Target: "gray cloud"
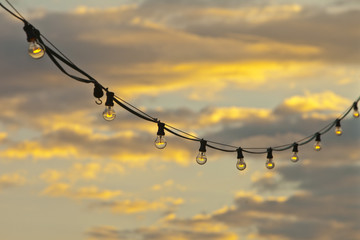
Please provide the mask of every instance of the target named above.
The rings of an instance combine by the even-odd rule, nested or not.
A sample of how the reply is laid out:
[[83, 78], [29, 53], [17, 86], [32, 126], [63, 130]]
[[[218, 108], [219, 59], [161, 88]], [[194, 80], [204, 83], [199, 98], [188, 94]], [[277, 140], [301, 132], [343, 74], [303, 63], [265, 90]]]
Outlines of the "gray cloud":
[[[86, 234], [97, 239], [104, 239], [111, 236], [115, 239], [167, 239], [171, 236], [180, 236], [186, 239], [219, 239], [226, 236], [235, 235], [255, 227], [258, 233], [259, 238], [266, 238], [275, 237], [289, 239], [346, 239], [355, 240], [360, 236], [358, 220], [360, 216], [359, 205], [360, 190], [358, 186], [359, 180], [359, 167], [351, 165], [334, 167], [318, 167], [295, 170], [289, 167], [281, 168], [280, 173], [283, 179], [278, 186], [279, 190], [288, 182], [299, 182], [298, 192], [284, 201], [269, 200], [259, 201], [254, 198], [244, 196], [235, 198], [235, 207], [209, 216], [202, 219], [173, 219], [155, 228], [141, 228], [133, 230], [126, 230], [108, 229], [100, 227], [90, 229]], [[227, 226], [229, 230], [218, 232], [211, 232], [195, 230], [197, 226], [215, 226], [220, 224]]]
[[208, 239], [213, 240], [217, 240], [224, 239], [230, 235], [226, 233], [209, 233], [203, 232], [185, 231], [170, 229], [147, 229], [149, 228], [138, 229], [134, 231], [125, 231], [117, 230], [112, 228], [104, 227], [94, 227], [87, 232], [87, 235], [96, 239], [101, 239], [132, 240], [136, 239], [147, 240], [165, 240], [173, 238], [190, 239], [196, 239], [203, 240]]

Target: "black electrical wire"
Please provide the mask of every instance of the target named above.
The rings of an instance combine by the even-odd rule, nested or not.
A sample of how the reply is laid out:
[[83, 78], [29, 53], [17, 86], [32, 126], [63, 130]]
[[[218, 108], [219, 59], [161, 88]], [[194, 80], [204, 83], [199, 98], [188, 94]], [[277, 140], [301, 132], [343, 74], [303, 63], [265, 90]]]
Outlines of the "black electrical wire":
[[[42, 34], [38, 38], [39, 42], [45, 46], [47, 54], [52, 61], [59, 69], [63, 73], [73, 79], [85, 83], [92, 83], [101, 87], [103, 90], [108, 91], [108, 89], [103, 86], [87, 73], [78, 67], [49, 40]], [[134, 115], [145, 120], [156, 123], [159, 122], [158, 120], [118, 96], [115, 96], [114, 101], [123, 108]], [[198, 141], [205, 140], [170, 125], [165, 123], [164, 129], [168, 132], [176, 136], [193, 141]], [[237, 152], [238, 147], [210, 140], [206, 140], [207, 141], [206, 145], [213, 149], [225, 152]], [[24, 17], [17, 11], [15, 7], [6, 0], [6, 1], [14, 10], [18, 15], [13, 12], [0, 3], [0, 6], [12, 15], [26, 24], [29, 24]], [[241, 149], [246, 153], [255, 154], [262, 154], [267, 153], [269, 148], [244, 148]], [[89, 79], [86, 79], [72, 75], [65, 70], [58, 61], [60, 61], [77, 72], [87, 77]], [[316, 137], [315, 133], [296, 142], [295, 143], [301, 146], [311, 142]], [[270, 148], [275, 151], [284, 151], [293, 147], [293, 143], [289, 144], [285, 144]], [[337, 122], [333, 121], [317, 132], [322, 135], [328, 132]], [[354, 107], [350, 106], [338, 119], [340, 120], [344, 119]], [[51, 46], [57, 50], [57, 52], [45, 44], [41, 38], [42, 36]], [[359, 102], [360, 96], [355, 102]], [[221, 146], [222, 147], [217, 147], [210, 144]], [[234, 150], [227, 149], [229, 148], [234, 148]]]
[[66, 56], [64, 56], [66, 55], [62, 53], [55, 45], [42, 34], [40, 34], [42, 38], [44, 38], [46, 42], [48, 42], [57, 52], [61, 54], [62, 58], [63, 57], [69, 62], [74, 65], [76, 65]]
[[6, 0], [6, 1], [17, 14], [24, 20], [25, 19], [17, 10], [8, 0]]
[[[25, 19], [18, 16], [11, 11], [7, 8], [1, 3], [0, 2], [0, 6], [5, 10], [16, 18], [24, 22], [25, 22]], [[12, 6], [11, 3], [10, 6]]]

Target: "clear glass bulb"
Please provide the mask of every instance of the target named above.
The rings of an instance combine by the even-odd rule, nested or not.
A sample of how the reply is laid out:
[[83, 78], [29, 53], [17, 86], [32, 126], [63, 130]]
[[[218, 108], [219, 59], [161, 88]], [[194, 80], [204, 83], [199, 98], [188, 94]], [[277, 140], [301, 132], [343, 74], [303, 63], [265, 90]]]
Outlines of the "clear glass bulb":
[[353, 113], [353, 117], [355, 118], [359, 118], [359, 111], [358, 110], [354, 110]]
[[342, 135], [342, 131], [343, 132], [341, 127], [339, 126], [338, 125], [335, 129], [335, 134], [339, 136]]
[[154, 143], [155, 143], [156, 148], [160, 149], [164, 149], [166, 147], [167, 143], [165, 137], [162, 135], [158, 135]]
[[244, 170], [245, 170], [246, 166], [246, 163], [244, 162], [244, 158], [239, 158], [236, 165], [237, 169], [241, 171]]
[[199, 152], [199, 153], [196, 158], [196, 162], [201, 165], [204, 165], [207, 161], [206, 153], [204, 152]]
[[269, 169], [273, 169], [275, 166], [274, 161], [273, 163], [272, 158], [268, 158], [270, 159], [267, 159], [266, 164], [266, 168]]
[[299, 161], [299, 156], [298, 158], [297, 152], [293, 152], [293, 154], [290, 159], [293, 163], [294, 161], [294, 163]]
[[45, 53], [45, 47], [43, 46], [35, 40], [33, 42], [32, 40], [29, 44], [28, 52], [31, 57], [35, 59], [39, 59], [43, 57]]
[[112, 106], [106, 106], [106, 107], [103, 113], [103, 118], [108, 121], [110, 121], [114, 119], [115, 119], [116, 115], [116, 114]]
[[319, 151], [321, 150], [321, 142], [320, 141], [316, 141], [315, 145], [314, 146], [314, 150]]

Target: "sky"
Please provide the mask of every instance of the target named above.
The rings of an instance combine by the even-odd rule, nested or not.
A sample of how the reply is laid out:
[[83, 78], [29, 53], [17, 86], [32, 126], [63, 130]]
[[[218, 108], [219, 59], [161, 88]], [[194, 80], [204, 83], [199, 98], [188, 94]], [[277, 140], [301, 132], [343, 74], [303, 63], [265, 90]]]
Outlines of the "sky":
[[[344, 133], [337, 137], [333, 130], [322, 136], [322, 151], [314, 152], [312, 142], [299, 148], [300, 162], [290, 162], [291, 150], [274, 153], [275, 169], [265, 169], [266, 154], [245, 154], [246, 171], [236, 170], [236, 154], [207, 149], [208, 162], [199, 166], [195, 160], [200, 143], [180, 139], [166, 132], [167, 146], [161, 151], [154, 147], [158, 125], [142, 120], [116, 105], [117, 118], [109, 123], [102, 118], [103, 105], [96, 105], [93, 96], [93, 85], [77, 82], [62, 74], [47, 57], [35, 60], [28, 56], [26, 39], [22, 23], [0, 8], [0, 105], [0, 239], [13, 240], [34, 239], [69, 240], [245, 240], [360, 239], [360, 124], [350, 115], [341, 121]], [[16, 0], [12, 2], [25, 18], [37, 28], [76, 64], [122, 98], [164, 122], [205, 139], [243, 147], [268, 147], [291, 143], [313, 134], [344, 113], [360, 95], [360, 28], [360, 2], [350, 0], [295, 1], [285, 0], [221, 0], [120, 0], [89, 1], [67, 0]]]

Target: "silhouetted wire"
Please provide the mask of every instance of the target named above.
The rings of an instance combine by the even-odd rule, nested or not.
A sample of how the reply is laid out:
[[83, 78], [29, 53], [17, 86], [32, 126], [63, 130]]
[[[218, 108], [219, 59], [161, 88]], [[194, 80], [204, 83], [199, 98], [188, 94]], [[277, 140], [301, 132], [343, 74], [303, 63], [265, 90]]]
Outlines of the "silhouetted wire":
[[115, 95], [116, 98], [120, 101], [121, 101], [131, 107], [139, 112], [144, 115], [156, 122], [157, 122], [157, 119], [153, 117], [141, 110], [135, 106], [131, 104], [123, 99]]
[[173, 131], [166, 127], [164, 127], [164, 129], [176, 136], [189, 140], [194, 141], [200, 141], [200, 139], [196, 139], [187, 137]]
[[[74, 79], [75, 80], [85, 83], [94, 83], [95, 81], [93, 78], [86, 73], [81, 70], [74, 65], [68, 62], [62, 57], [50, 48], [51, 47], [46, 46], [40, 38], [39, 40], [40, 42], [45, 45], [46, 50], [47, 48], [47, 54], [51, 60], [58, 68], [61, 71], [68, 76]], [[74, 70], [88, 77], [90, 79], [86, 79], [78, 77], [67, 72], [60, 64], [56, 59], [56, 58]]]
[[17, 14], [24, 20], [25, 20], [25, 19], [17, 10], [8, 0], [6, 0], [6, 1]]
[[202, 139], [192, 134], [186, 132], [182, 130], [172, 126], [168, 124], [166, 124], [167, 127], [172, 128], [172, 129], [182, 133], [195, 139], [199, 140]]
[[234, 150], [225, 149], [216, 147], [207, 143], [206, 145], [211, 148], [217, 150], [225, 152], [236, 152], [237, 150], [236, 149]]
[[75, 65], [69, 58], [58, 49], [55, 45], [42, 34], [41, 33], [41, 37], [45, 39], [54, 49], [55, 47], [55, 51], [56, 49], [62, 56], [63, 57], [69, 62], [74, 65]]
[[[103, 86], [96, 80], [87, 73], [78, 67], [64, 54], [50, 41], [42, 34], [40, 35], [53, 47], [59, 52], [57, 53], [44, 43], [40, 37], [39, 40], [46, 48], [48, 55], [54, 64], [66, 75], [75, 80], [86, 83], [92, 83], [97, 84], [106, 91], [109, 90]], [[120, 106], [129, 112], [145, 120], [152, 122], [159, 122], [157, 118], [155, 118], [133, 105], [121, 98], [115, 95], [114, 101]], [[174, 127], [168, 124], [167, 123], [165, 129], [170, 133], [182, 138], [193, 141], [200, 141], [201, 138]], [[208, 147], [213, 149], [225, 152], [235, 152], [238, 147], [210, 140], [206, 140]], [[56, 59], [58, 59], [69, 67], [87, 77], [88, 79], [81, 78], [68, 73], [60, 64]], [[0, 6], [12, 15], [25, 23], [28, 23], [23, 16], [15, 9], [13, 5], [6, 1], [14, 10], [19, 16], [18, 16], [10, 10], [0, 3]], [[242, 148], [244, 152], [252, 154], [262, 154], [267, 153], [267, 148], [248, 148], [244, 147], [246, 148]], [[304, 145], [310, 142], [314, 139], [316, 135], [312, 134], [296, 142], [299, 146]], [[324, 134], [331, 130], [337, 122], [335, 120], [324, 127], [316, 133]], [[293, 145], [293, 143], [271, 147], [275, 151], [284, 151], [290, 149]], [[350, 111], [354, 108], [351, 106], [337, 119], [342, 120], [350, 113]], [[224, 148], [216, 147], [207, 143], [210, 143], [221, 146], [229, 148], [237, 148], [234, 150], [226, 149]], [[356, 101], [356, 102], [360, 102], [360, 96]]]
[[148, 117], [140, 114], [127, 106], [120, 101], [116, 98], [114, 98], [114, 102], [115, 102], [122, 107], [133, 114], [137, 116], [138, 116], [138, 117], [151, 122], [157, 122], [155, 121], [154, 120], [154, 119]]
[[226, 147], [233, 148], [237, 149], [238, 147], [227, 144], [222, 143], [214, 141], [208, 140], [207, 141], [208, 143], [212, 143], [217, 145]]
[[0, 2], [0, 6], [12, 15], [16, 18], [24, 22], [25, 22], [25, 19], [18, 16], [11, 11], [7, 8], [1, 3]]

